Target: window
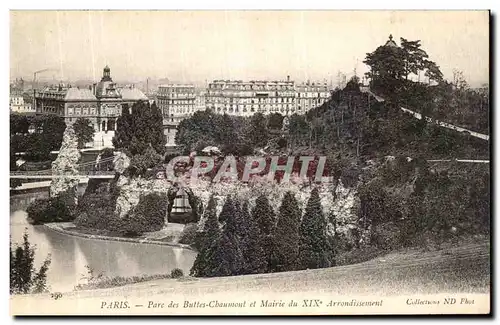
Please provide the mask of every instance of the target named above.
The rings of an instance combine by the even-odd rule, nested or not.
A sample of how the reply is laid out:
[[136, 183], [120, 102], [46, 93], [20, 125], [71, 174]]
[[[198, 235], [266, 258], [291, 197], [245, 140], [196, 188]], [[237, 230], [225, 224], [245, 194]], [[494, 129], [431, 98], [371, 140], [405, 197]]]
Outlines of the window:
[[90, 110], [86, 107], [83, 108], [83, 113], [84, 115], [88, 115], [88, 110]]
[[68, 107], [68, 115], [73, 115], [73, 107]]
[[81, 115], [81, 108], [80, 107], [76, 107], [75, 110], [75, 115]]

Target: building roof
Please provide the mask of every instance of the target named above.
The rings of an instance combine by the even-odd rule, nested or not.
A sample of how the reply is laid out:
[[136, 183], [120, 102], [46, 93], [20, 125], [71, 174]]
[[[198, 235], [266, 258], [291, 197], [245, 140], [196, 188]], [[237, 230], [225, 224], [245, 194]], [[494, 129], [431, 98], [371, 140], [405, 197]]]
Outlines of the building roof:
[[78, 101], [82, 100], [87, 101], [97, 101], [97, 98], [95, 97], [90, 89], [82, 88], [84, 89], [74, 88], [69, 88], [67, 91], [64, 99], [67, 101]]
[[129, 101], [148, 100], [148, 97], [141, 91], [137, 88], [122, 88], [118, 90], [121, 95], [123, 101]]

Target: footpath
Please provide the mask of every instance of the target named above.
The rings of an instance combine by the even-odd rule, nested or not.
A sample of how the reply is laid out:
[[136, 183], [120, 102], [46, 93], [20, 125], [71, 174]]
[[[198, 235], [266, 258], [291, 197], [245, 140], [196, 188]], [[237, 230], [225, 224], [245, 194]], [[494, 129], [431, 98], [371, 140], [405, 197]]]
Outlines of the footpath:
[[96, 240], [101, 240], [125, 242], [160, 245], [177, 247], [185, 249], [192, 249], [189, 245], [178, 243], [181, 234], [185, 226], [184, 224], [171, 223], [167, 224], [164, 228], [158, 231], [145, 233], [141, 236], [136, 238], [111, 236], [89, 234], [78, 230], [78, 228], [71, 222], [59, 222], [57, 223], [46, 223], [44, 226], [54, 231], [62, 234]]

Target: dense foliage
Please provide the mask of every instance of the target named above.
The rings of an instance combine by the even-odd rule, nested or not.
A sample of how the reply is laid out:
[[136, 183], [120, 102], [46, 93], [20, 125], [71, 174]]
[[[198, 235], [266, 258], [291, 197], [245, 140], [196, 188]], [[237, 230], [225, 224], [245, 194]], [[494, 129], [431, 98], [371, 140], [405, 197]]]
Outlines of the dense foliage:
[[167, 214], [166, 195], [162, 194], [152, 193], [140, 197], [139, 203], [124, 217], [120, 219], [119, 228], [120, 232], [127, 236], [138, 236], [145, 232], [149, 232], [161, 230], [163, 228]]
[[62, 138], [66, 125], [63, 118], [55, 115], [28, 116], [14, 113], [10, 115], [10, 143], [11, 147], [14, 152], [26, 152], [23, 158], [29, 161], [42, 161], [50, 159], [50, 151], [59, 150], [62, 142]]
[[17, 294], [40, 293], [49, 291], [46, 283], [47, 273], [51, 262], [50, 255], [46, 258], [38, 270], [34, 267], [35, 255], [35, 248], [30, 244], [27, 231], [24, 233], [22, 244], [13, 246], [11, 241], [10, 244], [10, 294]]
[[165, 137], [163, 133], [163, 121], [161, 112], [156, 104], [143, 101], [138, 101], [130, 108], [125, 104], [122, 109], [122, 114], [117, 121], [117, 127], [113, 142], [115, 149], [124, 151], [131, 157], [130, 176], [142, 176], [146, 174], [148, 170], [160, 165], [164, 161], [165, 147]]
[[72, 221], [75, 217], [75, 207], [74, 202], [72, 205], [72, 200], [69, 193], [61, 193], [60, 195], [49, 198], [37, 199], [30, 204], [27, 210], [28, 220], [32, 224], [41, 224], [53, 222], [63, 222]]
[[203, 230], [200, 236], [199, 243], [198, 253], [190, 272], [191, 275], [197, 277], [208, 277], [213, 275], [213, 266], [214, 265], [213, 254], [216, 248], [216, 246], [221, 235], [221, 231], [216, 212], [216, 203], [215, 198], [211, 196], [208, 203], [204, 216], [205, 221]]
[[74, 221], [75, 225], [79, 227], [88, 228], [107, 230], [115, 230], [119, 227], [118, 218], [114, 216], [114, 211], [116, 200], [110, 192], [110, 183], [99, 181], [94, 179], [90, 179], [83, 197], [79, 200], [77, 210], [77, 215]]
[[242, 156], [251, 154], [258, 148], [262, 148], [272, 145], [276, 146], [276, 143], [281, 136], [281, 130], [276, 120], [280, 120], [279, 125], [284, 117], [277, 113], [267, 117], [258, 112], [250, 117], [243, 117], [217, 114], [208, 110], [195, 112], [193, 116], [180, 122], [176, 136], [176, 144], [180, 147], [183, 152], [188, 153], [192, 151], [199, 151], [208, 146], [217, 146], [225, 154], [232, 154], [238, 156]]
[[79, 149], [83, 149], [87, 143], [92, 142], [93, 140], [94, 132], [94, 128], [93, 128], [91, 123], [88, 119], [84, 118], [79, 118], [74, 122], [73, 127], [74, 129], [78, 139], [78, 147]]
[[324, 215], [322, 209], [318, 191], [315, 187], [311, 192], [300, 227], [300, 234], [298, 258], [302, 269], [313, 269], [334, 266], [335, 264], [332, 248], [328, 239], [326, 231], [327, 223]]
[[113, 142], [115, 149], [125, 150], [133, 156], [143, 154], [151, 147], [159, 154], [164, 154], [165, 150], [165, 138], [163, 132], [163, 121], [161, 112], [155, 103], [151, 104], [145, 101], [138, 101], [130, 108], [125, 105], [122, 109], [122, 114], [117, 121], [117, 127]]

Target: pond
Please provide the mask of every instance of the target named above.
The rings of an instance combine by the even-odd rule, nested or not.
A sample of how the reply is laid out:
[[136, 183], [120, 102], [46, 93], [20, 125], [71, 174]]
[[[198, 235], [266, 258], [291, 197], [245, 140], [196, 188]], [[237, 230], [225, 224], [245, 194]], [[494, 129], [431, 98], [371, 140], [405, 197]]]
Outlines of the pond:
[[[21, 243], [24, 232], [28, 231], [30, 244], [36, 245], [35, 264], [37, 270], [49, 253], [52, 257], [47, 277], [47, 283], [52, 291], [71, 291], [78, 283], [84, 283], [88, 273], [87, 265], [95, 275], [101, 274], [108, 277], [121, 276], [127, 277], [143, 275], [170, 274], [171, 269], [178, 268], [183, 270], [184, 274], [188, 274], [196, 256], [194, 251], [175, 247], [124, 242], [96, 240], [70, 236], [55, 232], [41, 225], [33, 226], [26, 221], [27, 214], [26, 210], [30, 203], [37, 198], [48, 197], [48, 189], [42, 189], [36, 193], [13, 195], [10, 199], [10, 227], [11, 239], [13, 243]], [[79, 192], [84, 192], [82, 187]]]

